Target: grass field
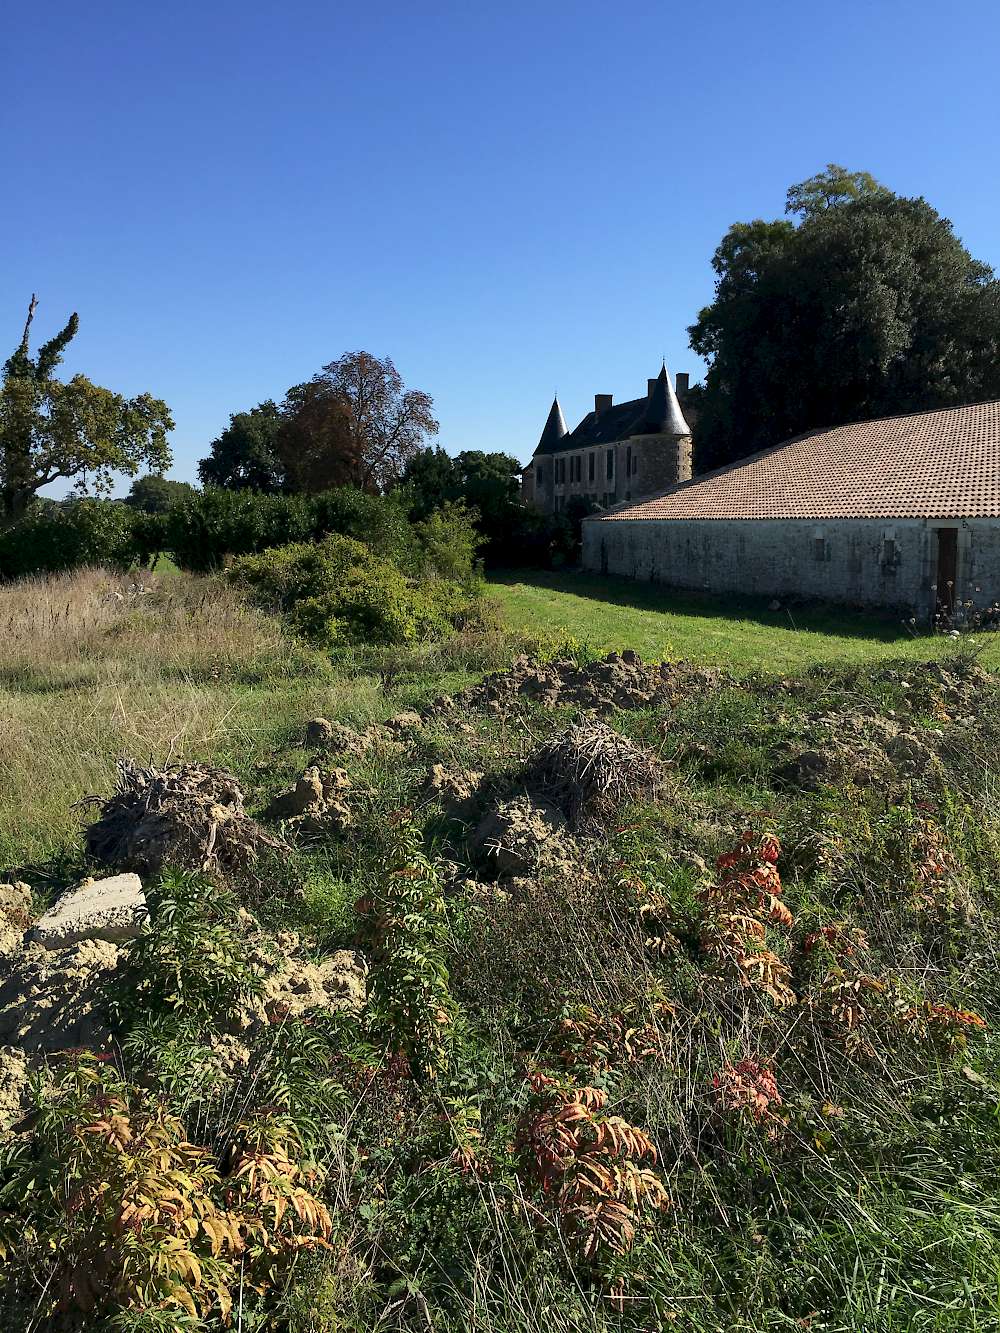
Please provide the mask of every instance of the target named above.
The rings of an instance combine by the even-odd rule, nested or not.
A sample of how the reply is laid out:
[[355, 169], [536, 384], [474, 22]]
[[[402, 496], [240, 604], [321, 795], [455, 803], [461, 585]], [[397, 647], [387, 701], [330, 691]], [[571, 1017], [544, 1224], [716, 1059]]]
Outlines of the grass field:
[[[736, 671], [795, 671], [823, 661], [856, 664], [893, 658], [919, 661], [951, 656], [955, 651], [954, 641], [906, 625], [892, 615], [816, 606], [769, 611], [767, 600], [691, 594], [622, 578], [576, 573], [520, 572], [493, 577], [494, 592], [513, 628], [575, 639], [600, 653], [631, 647], [650, 660], [681, 659], [727, 666]], [[979, 644], [962, 643], [964, 652], [981, 647], [980, 663], [993, 667], [1000, 665], [1000, 642], [985, 634]]]

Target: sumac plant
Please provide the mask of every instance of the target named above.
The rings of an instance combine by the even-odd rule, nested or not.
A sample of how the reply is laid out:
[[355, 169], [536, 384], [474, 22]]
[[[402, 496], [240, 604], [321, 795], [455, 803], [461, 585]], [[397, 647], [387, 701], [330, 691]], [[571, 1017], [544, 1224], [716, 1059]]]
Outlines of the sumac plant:
[[793, 1004], [796, 997], [789, 984], [790, 970], [769, 946], [767, 932], [770, 926], [791, 927], [794, 917], [781, 899], [782, 885], [777, 867], [780, 845], [776, 836], [744, 831], [737, 847], [717, 858], [718, 881], [698, 891], [701, 912], [700, 948], [718, 974], [736, 979], [741, 987], [767, 996], [778, 1006]]
[[355, 904], [361, 920], [361, 933], [370, 962], [370, 997], [374, 1014], [386, 1024], [389, 1046], [405, 1055], [415, 1073], [432, 1078], [445, 1062], [448, 1030], [454, 1011], [445, 956], [447, 930], [445, 900], [440, 878], [433, 864], [421, 853], [418, 832], [408, 829], [403, 831], [397, 853], [385, 861], [375, 889]]
[[517, 1145], [527, 1176], [541, 1188], [544, 1210], [554, 1213], [569, 1244], [585, 1260], [591, 1263], [629, 1251], [635, 1241], [643, 1216], [668, 1207], [668, 1193], [656, 1170], [657, 1150], [646, 1133], [618, 1116], [607, 1114], [607, 1094], [598, 1088], [570, 1086], [538, 1070], [529, 1075], [530, 1099], [519, 1126]]
[[159, 1310], [171, 1328], [214, 1314], [228, 1322], [236, 1290], [264, 1295], [298, 1251], [326, 1245], [332, 1226], [328, 1210], [313, 1192], [315, 1178], [298, 1160], [298, 1143], [290, 1126], [279, 1120], [238, 1126], [223, 1167], [208, 1148], [189, 1142], [181, 1122], [163, 1103], [122, 1082], [94, 1056], [80, 1055], [46, 1098], [31, 1135], [18, 1138], [0, 1162], [0, 1210], [15, 1209], [19, 1226], [0, 1246], [5, 1262], [0, 1282], [23, 1280], [25, 1268], [52, 1265], [51, 1279], [44, 1285], [50, 1315], [74, 1311], [110, 1316], [128, 1311]]

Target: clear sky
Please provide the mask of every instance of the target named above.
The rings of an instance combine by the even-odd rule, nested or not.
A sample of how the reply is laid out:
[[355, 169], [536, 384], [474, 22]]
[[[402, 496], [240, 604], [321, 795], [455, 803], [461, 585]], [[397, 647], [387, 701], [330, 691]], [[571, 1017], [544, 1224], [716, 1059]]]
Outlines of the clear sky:
[[995, 0], [834, 0], [726, 0], [701, 6], [626, 0], [615, 3], [342, 3], [176, 0], [164, 4], [55, 2], [8, 7], [0, 40], [4, 205], [0, 217], [0, 329], [5, 347], [16, 344], [30, 292], [39, 293], [38, 335], [49, 336], [75, 308], [82, 326], [64, 366], [127, 394], [147, 390], [166, 399], [176, 418], [174, 475], [187, 480], [230, 414], [282, 393], [348, 349], [392, 356], [406, 383], [433, 394], [446, 449], [504, 449], [529, 458], [557, 387], [571, 426], [592, 406], [594, 391], [637, 397], [665, 354], [671, 370], [703, 371], [687, 346], [686, 327], [712, 295], [711, 252], [733, 220], [781, 215], [786, 187], [834, 161], [871, 172], [899, 193], [924, 195], [949, 218], [975, 256], [1000, 266], [1000, 4]]

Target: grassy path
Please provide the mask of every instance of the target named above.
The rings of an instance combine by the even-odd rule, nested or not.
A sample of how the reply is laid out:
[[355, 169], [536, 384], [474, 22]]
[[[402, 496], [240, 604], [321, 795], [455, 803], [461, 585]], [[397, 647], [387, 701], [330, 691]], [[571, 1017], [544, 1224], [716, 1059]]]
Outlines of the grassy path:
[[[770, 610], [765, 599], [708, 597], [613, 577], [571, 573], [521, 571], [493, 577], [493, 589], [512, 627], [575, 639], [602, 653], [631, 646], [646, 658], [679, 658], [726, 665], [735, 670], [797, 671], [819, 662], [861, 663], [892, 658], [919, 660], [946, 657], [956, 652], [954, 640], [913, 631], [890, 614], [817, 607]], [[1000, 641], [990, 634], [980, 638], [982, 665], [1000, 667]], [[963, 650], [971, 648], [970, 639], [964, 639]]]

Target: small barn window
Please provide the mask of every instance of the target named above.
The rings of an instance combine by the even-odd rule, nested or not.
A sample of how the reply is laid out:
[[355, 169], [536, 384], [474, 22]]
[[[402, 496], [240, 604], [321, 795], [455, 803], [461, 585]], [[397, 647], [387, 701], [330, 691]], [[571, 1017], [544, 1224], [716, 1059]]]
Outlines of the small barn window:
[[825, 533], [820, 529], [814, 530], [813, 541], [813, 558], [818, 561], [825, 561], [827, 557], [827, 543]]
[[894, 567], [897, 563], [897, 548], [894, 529], [886, 529], [883, 534], [881, 553], [881, 562], [883, 566], [890, 567]]

